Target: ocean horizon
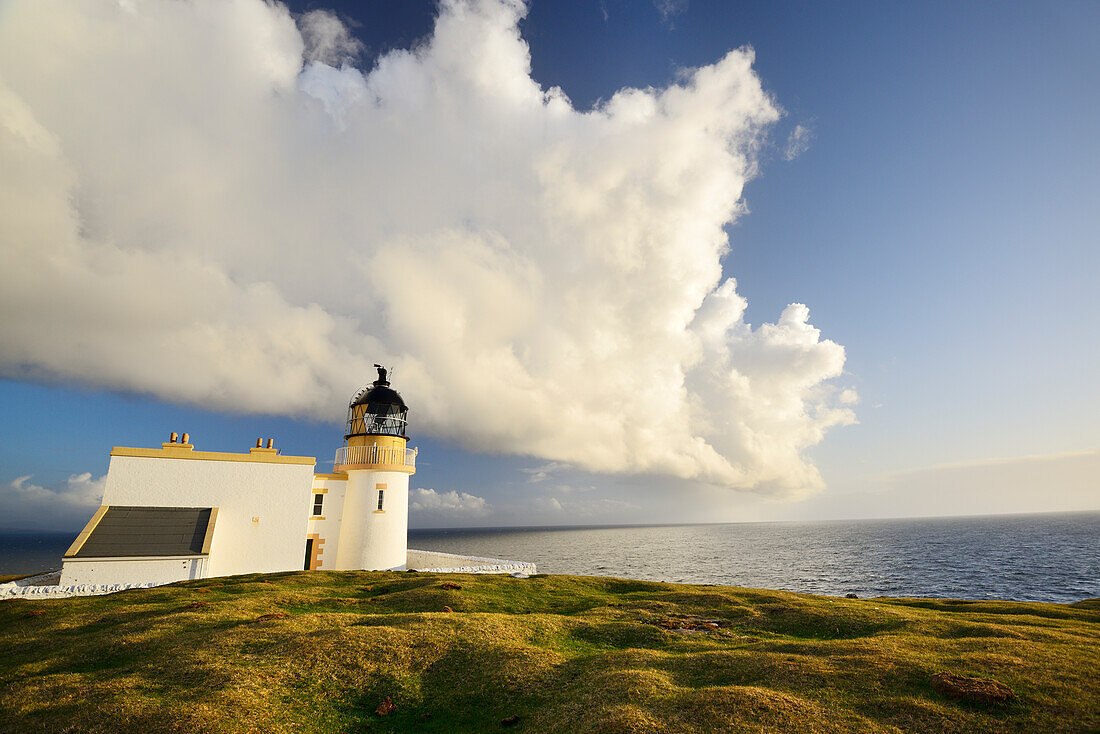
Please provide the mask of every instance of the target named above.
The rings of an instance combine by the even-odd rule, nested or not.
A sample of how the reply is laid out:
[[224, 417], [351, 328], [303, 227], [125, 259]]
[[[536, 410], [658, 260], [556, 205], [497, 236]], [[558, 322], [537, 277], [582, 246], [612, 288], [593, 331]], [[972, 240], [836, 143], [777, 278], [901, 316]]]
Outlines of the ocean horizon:
[[[541, 573], [596, 575], [685, 583], [730, 585], [829, 595], [936, 597], [1069, 603], [1100, 596], [1100, 511], [1083, 512], [919, 518], [684, 524], [500, 527], [409, 529], [409, 548], [535, 562]], [[28, 574], [57, 569], [77, 531], [0, 530], [0, 574]]]

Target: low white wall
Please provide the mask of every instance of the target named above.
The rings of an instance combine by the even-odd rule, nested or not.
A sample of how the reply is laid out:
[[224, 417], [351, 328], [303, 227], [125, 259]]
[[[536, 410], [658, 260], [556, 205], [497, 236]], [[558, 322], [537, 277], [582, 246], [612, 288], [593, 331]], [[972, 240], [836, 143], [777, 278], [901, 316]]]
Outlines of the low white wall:
[[206, 577], [206, 561], [204, 557], [173, 556], [150, 558], [65, 558], [60, 581], [61, 586], [137, 584], [157, 585]]
[[99, 595], [137, 588], [148, 588], [160, 585], [155, 583], [133, 584], [56, 585], [46, 586], [19, 586], [15, 584], [0, 584], [0, 601], [8, 599], [31, 599], [64, 598], [75, 596]]
[[[467, 556], [437, 552], [409, 549], [407, 553], [407, 566], [418, 571], [441, 573], [507, 574], [524, 576], [536, 574], [535, 563], [482, 557]], [[57, 598], [103, 594], [136, 588], [147, 588], [186, 579], [181, 577], [168, 580], [139, 583], [104, 581], [44, 586], [22, 585], [30, 579], [0, 584], [0, 600], [20, 598]], [[75, 563], [88, 565], [104, 559], [89, 559], [84, 561], [77, 559]], [[65, 559], [66, 570], [74, 563], [74, 559]], [[142, 569], [132, 569], [128, 574], [131, 582], [133, 573]], [[100, 563], [105, 568], [111, 564]], [[141, 563], [131, 560], [126, 563]]]
[[531, 575], [537, 572], [535, 563], [482, 557], [467, 556], [438, 552], [408, 549], [407, 554], [407, 568], [426, 572], [449, 573], [501, 573]]

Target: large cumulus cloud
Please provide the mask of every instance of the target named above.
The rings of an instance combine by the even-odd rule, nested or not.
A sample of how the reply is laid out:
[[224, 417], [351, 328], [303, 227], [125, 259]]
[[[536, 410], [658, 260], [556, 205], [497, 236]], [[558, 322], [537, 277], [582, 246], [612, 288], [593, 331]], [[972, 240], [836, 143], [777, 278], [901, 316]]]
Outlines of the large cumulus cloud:
[[803, 305], [790, 305], [774, 323], [751, 328], [733, 280], [722, 280], [721, 259], [765, 130], [780, 114], [752, 70], [752, 50], [736, 50], [665, 89], [623, 89], [593, 110], [578, 110], [560, 89], [542, 89], [530, 76], [529, 53], [517, 27], [525, 7], [511, 0], [444, 1], [433, 34], [414, 50], [389, 52], [364, 71], [352, 65], [361, 49], [334, 16], [322, 13], [294, 19], [284, 7], [255, 0], [211, 0], [126, 2], [26, 0], [0, 10], [0, 308], [0, 374], [68, 379], [222, 409], [334, 418], [377, 361], [393, 364], [419, 430], [477, 450], [529, 455], [594, 471], [657, 474], [776, 493], [794, 493], [820, 486], [820, 475], [802, 455], [832, 425], [853, 420], [828, 381], [842, 373], [844, 348], [820, 337]]

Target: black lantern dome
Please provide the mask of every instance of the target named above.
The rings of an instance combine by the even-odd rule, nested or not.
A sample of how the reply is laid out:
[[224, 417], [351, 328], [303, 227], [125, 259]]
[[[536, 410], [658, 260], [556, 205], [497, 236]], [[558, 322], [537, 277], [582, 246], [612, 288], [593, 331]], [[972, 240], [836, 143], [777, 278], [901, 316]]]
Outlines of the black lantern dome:
[[408, 408], [398, 392], [392, 389], [387, 378], [387, 370], [377, 363], [378, 379], [374, 381], [371, 387], [362, 389], [353, 397], [349, 407], [345, 440], [353, 436], [384, 435], [408, 438], [405, 434]]

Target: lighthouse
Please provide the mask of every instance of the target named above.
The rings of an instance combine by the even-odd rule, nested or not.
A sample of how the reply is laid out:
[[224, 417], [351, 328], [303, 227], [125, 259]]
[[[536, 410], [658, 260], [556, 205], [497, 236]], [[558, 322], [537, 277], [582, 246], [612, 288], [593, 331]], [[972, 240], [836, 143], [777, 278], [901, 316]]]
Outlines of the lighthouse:
[[117, 590], [118, 586], [163, 584], [219, 576], [299, 570], [405, 570], [409, 564], [424, 571], [534, 574], [534, 564], [407, 549], [409, 477], [414, 474], [417, 450], [407, 448], [407, 405], [389, 383], [387, 370], [377, 364], [378, 378], [355, 395], [349, 403], [343, 445], [337, 450], [332, 473], [316, 473], [317, 458], [284, 454], [271, 438], [258, 440], [246, 453], [196, 450], [187, 433], [172, 432], [160, 448], [115, 446], [111, 454], [102, 503], [63, 556], [62, 586], [82, 589]]
[[335, 570], [400, 570], [405, 568], [407, 555], [408, 499], [409, 478], [415, 471], [416, 449], [408, 449], [406, 432], [408, 408], [398, 392], [391, 388], [385, 367], [375, 365], [379, 375], [371, 386], [357, 393], [349, 403], [344, 444], [336, 453], [334, 471], [347, 475], [340, 536], [335, 565]]

